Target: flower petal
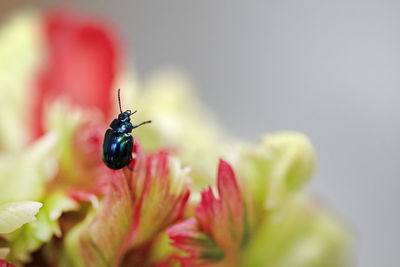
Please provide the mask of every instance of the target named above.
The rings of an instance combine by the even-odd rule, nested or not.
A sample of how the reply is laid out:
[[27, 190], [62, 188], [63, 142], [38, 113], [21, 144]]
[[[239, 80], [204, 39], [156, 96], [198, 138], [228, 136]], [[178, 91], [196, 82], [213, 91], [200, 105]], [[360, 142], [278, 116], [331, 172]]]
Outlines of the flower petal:
[[211, 187], [203, 191], [201, 197], [201, 201], [196, 207], [195, 212], [196, 216], [170, 228], [167, 232], [173, 241], [172, 245], [185, 251], [189, 254], [188, 257], [181, 259], [182, 263], [191, 266], [207, 266], [211, 264], [221, 264], [218, 266], [232, 266], [240, 255], [240, 250], [246, 238], [246, 222], [244, 205], [238, 185], [232, 168], [227, 162], [220, 160], [217, 183], [219, 195], [219, 200], [215, 197]]
[[[209, 189], [202, 192], [202, 201], [196, 208], [196, 217], [199, 222], [201, 227], [213, 237], [216, 243], [229, 250], [233, 249], [234, 251], [240, 245], [243, 237], [244, 225], [244, 205], [238, 185], [233, 171], [231, 167], [227, 162], [220, 160], [217, 183], [218, 185], [219, 199], [216, 199], [213, 194], [211, 187]], [[235, 248], [231, 246], [237, 246]]]
[[315, 162], [315, 153], [313, 148], [307, 137], [299, 133], [293, 132], [281, 132], [275, 134], [265, 135], [262, 139], [260, 145], [242, 145], [236, 148], [230, 153], [228, 157], [238, 171], [238, 174], [242, 181], [243, 195], [246, 200], [251, 227], [255, 226], [259, 221], [263, 220], [264, 216], [279, 209], [280, 206], [294, 194], [300, 190], [305, 183], [310, 179], [314, 170]]
[[58, 220], [62, 213], [68, 211], [74, 210], [78, 207], [74, 201], [64, 194], [60, 192], [56, 192], [51, 194], [43, 200], [43, 206], [37, 214], [37, 220], [31, 223], [25, 225], [13, 232], [7, 235], [8, 245], [11, 249], [8, 257], [14, 261], [23, 263], [30, 260], [30, 253], [35, 251], [45, 243], [49, 242], [52, 239], [53, 235], [61, 237], [61, 231], [58, 224]]
[[203, 232], [195, 218], [191, 218], [177, 224], [167, 230], [168, 235], [172, 241], [171, 245], [183, 250], [188, 253], [189, 257], [181, 257], [180, 259], [184, 266], [202, 266], [214, 264], [224, 259], [225, 255], [224, 251], [217, 245], [211, 237]]
[[131, 225], [132, 215], [131, 197], [128, 185], [122, 171], [114, 171], [114, 177], [109, 181], [106, 193], [99, 210], [93, 210], [87, 217], [84, 222], [77, 226], [67, 235], [65, 243], [67, 254], [62, 260], [62, 266], [74, 265], [75, 266], [113, 266], [117, 264], [123, 254], [122, 245]]
[[185, 207], [190, 195], [188, 174], [189, 169], [181, 167], [179, 162], [176, 158], [170, 157], [167, 153], [162, 151], [152, 155], [146, 156], [138, 142], [135, 142], [134, 152], [135, 157], [132, 163], [134, 169], [132, 173], [126, 171], [132, 190], [132, 197], [134, 205], [134, 218], [131, 241], [134, 246], [140, 245], [171, 225], [182, 217]]
[[269, 220], [264, 220], [258, 228], [242, 255], [242, 263], [251, 266], [260, 266], [273, 267], [277, 266], [304, 267], [327, 267], [348, 266], [349, 260], [349, 249], [351, 245], [348, 229], [343, 225], [337, 222], [337, 219], [331, 214], [315, 204], [315, 200], [303, 194], [299, 194], [289, 199], [281, 208], [279, 214], [273, 214]]
[[41, 21], [40, 14], [32, 11], [25, 10], [12, 16], [6, 16], [1, 24], [0, 35], [0, 56], [1, 60], [0, 69], [0, 112], [1, 116], [0, 123], [0, 149], [8, 151], [22, 151], [24, 147], [28, 144], [30, 137], [27, 116], [27, 105], [29, 105], [29, 96], [32, 83], [36, 76], [36, 71], [42, 58], [43, 39], [41, 33]]
[[[132, 249], [140, 251], [150, 251], [154, 248], [148, 242], [153, 242], [159, 234], [182, 217], [190, 193], [188, 188], [187, 179], [188, 170], [180, 167], [179, 163], [165, 152], [161, 152], [147, 156], [135, 139], [133, 159], [130, 166], [123, 171], [114, 171], [108, 182], [108, 188], [98, 210], [93, 210], [83, 223], [71, 231], [66, 238], [67, 255], [63, 261], [65, 265], [84, 266], [115, 265], [129, 260], [124, 258], [125, 254]], [[76, 197], [85, 199], [85, 194], [74, 195]], [[131, 253], [132, 261], [138, 256]]]
[[57, 169], [57, 165], [54, 153], [55, 151], [56, 144], [58, 140], [57, 136], [52, 133], [48, 133], [30, 145], [25, 151], [18, 154], [4, 154], [0, 156], [0, 203], [29, 200], [40, 201], [45, 193], [45, 182], [53, 178]]
[[14, 265], [4, 260], [0, 259], [0, 267], [16, 267]]
[[46, 14], [44, 20], [44, 26], [48, 44], [48, 61], [43, 71], [39, 77], [38, 88], [34, 97], [33, 112], [33, 128], [36, 137], [43, 133], [42, 117], [43, 109], [45, 102], [51, 100], [59, 96], [64, 96], [75, 105], [87, 108], [96, 108], [102, 111], [105, 116], [109, 115], [111, 105], [110, 100], [110, 92], [117, 66], [117, 46], [111, 31], [99, 22], [88, 18], [82, 18], [75, 14], [64, 11], [56, 11]]
[[0, 205], [0, 233], [4, 234], [5, 233], [9, 233], [15, 230], [20, 227], [24, 224], [30, 222], [37, 221], [35, 216], [38, 212], [42, 205], [41, 203], [32, 201], [22, 201], [20, 202], [13, 202]]

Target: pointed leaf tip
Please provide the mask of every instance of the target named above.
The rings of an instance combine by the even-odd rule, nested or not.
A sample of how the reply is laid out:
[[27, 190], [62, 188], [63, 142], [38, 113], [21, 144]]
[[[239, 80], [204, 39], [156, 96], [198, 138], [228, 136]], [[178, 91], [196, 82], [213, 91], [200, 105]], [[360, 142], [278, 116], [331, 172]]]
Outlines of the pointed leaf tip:
[[[218, 170], [218, 190], [222, 199], [222, 195], [228, 193], [235, 193], [239, 192], [239, 188], [236, 179], [234, 172], [230, 164], [225, 161], [221, 159], [220, 160]], [[234, 190], [236, 192], [229, 192], [229, 190]]]
[[226, 209], [235, 212], [240, 212], [236, 215], [242, 216], [243, 203], [241, 193], [233, 170], [229, 163], [221, 159], [220, 160], [218, 171], [218, 180], [217, 178], [218, 190], [221, 201], [227, 206]]

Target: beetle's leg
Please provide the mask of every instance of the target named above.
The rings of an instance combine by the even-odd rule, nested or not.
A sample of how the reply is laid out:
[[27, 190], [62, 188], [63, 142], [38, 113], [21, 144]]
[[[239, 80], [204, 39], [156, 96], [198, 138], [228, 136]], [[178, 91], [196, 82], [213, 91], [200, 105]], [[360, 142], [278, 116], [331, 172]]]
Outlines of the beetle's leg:
[[126, 110], [129, 111], [129, 116], [131, 116], [137, 112], [137, 110], [136, 110], [133, 112], [130, 111], [130, 110]]
[[133, 128], [131, 129], [134, 129], [144, 124], [151, 123], [151, 120], [147, 121], [141, 123], [137, 125], [133, 125]]
[[133, 167], [131, 167], [132, 159], [132, 154], [130, 157], [129, 163], [126, 165], [128, 169], [132, 172], [133, 171]]

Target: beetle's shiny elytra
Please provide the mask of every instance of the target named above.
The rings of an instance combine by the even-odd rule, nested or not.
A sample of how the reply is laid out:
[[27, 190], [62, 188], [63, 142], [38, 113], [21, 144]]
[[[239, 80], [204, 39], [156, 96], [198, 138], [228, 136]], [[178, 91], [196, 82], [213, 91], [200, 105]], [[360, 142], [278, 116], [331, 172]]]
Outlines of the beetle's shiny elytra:
[[120, 169], [128, 165], [132, 159], [132, 151], [134, 142], [131, 134], [132, 130], [144, 124], [152, 122], [150, 121], [146, 121], [141, 123], [137, 125], [133, 125], [130, 121], [130, 116], [136, 113], [136, 111], [132, 112], [129, 110], [122, 112], [121, 106], [120, 95], [120, 89], [118, 89], [118, 99], [119, 103], [120, 113], [117, 118], [112, 121], [110, 125], [110, 129], [107, 130], [105, 134], [102, 150], [102, 160], [109, 168], [114, 169]]

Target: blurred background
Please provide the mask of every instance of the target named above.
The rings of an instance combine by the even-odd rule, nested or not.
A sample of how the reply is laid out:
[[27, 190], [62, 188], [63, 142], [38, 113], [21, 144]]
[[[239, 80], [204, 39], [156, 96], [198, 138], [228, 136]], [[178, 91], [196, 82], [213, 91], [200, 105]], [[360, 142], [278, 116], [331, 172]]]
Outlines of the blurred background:
[[[400, 92], [400, 1], [296, 1], [292, 0], [268, 1], [186, 1], [182, 0], [154, 1], [111, 1], [101, 0], [93, 1], [68, 1], [68, 6], [108, 19], [119, 31], [130, 57], [126, 62], [131, 61], [142, 79], [161, 67], [177, 67], [192, 78], [204, 103], [214, 111], [220, 123], [236, 136], [254, 141], [263, 133], [281, 130], [295, 130], [307, 134], [316, 148], [318, 159], [317, 171], [310, 186], [353, 230], [357, 244], [357, 266], [373, 267], [380, 266], [398, 266], [399, 260], [395, 252], [400, 236], [399, 192], [400, 156], [400, 125], [398, 121]], [[8, 14], [23, 7], [47, 8], [67, 4], [62, 1], [2, 1], [0, 5], [0, 20], [4, 21]]]

